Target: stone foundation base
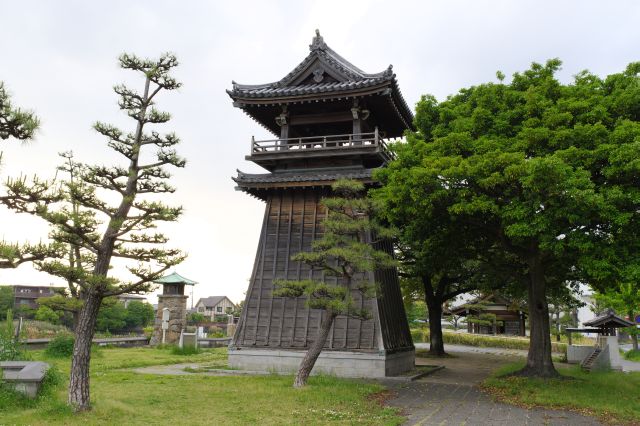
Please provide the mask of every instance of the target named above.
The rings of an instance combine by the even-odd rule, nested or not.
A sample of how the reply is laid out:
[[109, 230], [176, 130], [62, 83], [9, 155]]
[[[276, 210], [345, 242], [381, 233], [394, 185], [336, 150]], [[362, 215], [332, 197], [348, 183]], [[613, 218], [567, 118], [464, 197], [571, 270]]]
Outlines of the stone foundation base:
[[[379, 378], [399, 375], [414, 368], [415, 362], [415, 350], [389, 354], [381, 353], [370, 353], [339, 351], [325, 351], [321, 353], [313, 369], [312, 374], [327, 374], [339, 377], [362, 378]], [[259, 371], [291, 372], [295, 374], [306, 351], [286, 350], [277, 350], [229, 347], [228, 356], [230, 368]]]

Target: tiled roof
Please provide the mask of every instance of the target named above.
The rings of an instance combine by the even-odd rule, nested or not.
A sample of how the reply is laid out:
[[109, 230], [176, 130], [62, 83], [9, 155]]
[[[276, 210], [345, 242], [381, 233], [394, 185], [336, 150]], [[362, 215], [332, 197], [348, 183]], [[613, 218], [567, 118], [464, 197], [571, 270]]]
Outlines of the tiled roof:
[[244, 173], [238, 170], [238, 176], [232, 179], [240, 186], [251, 186], [251, 184], [274, 183], [289, 183], [302, 182], [325, 181], [333, 181], [340, 178], [351, 179], [370, 179], [374, 169], [353, 168], [345, 169], [336, 168], [334, 169], [321, 169], [291, 172], [279, 172], [260, 174], [252, 174]]
[[615, 315], [615, 314], [611, 309], [606, 312], [596, 317], [589, 321], [584, 322], [584, 326], [609, 328], [628, 327], [636, 325], [632, 322]]
[[232, 95], [253, 98], [281, 97], [325, 93], [364, 88], [375, 86], [389, 80], [386, 78], [380, 77], [356, 81], [334, 82], [328, 83], [308, 84], [292, 86], [277, 86], [276, 83], [260, 86], [256, 88], [252, 88], [240, 87], [240, 85], [235, 85], [233, 91], [229, 91]]

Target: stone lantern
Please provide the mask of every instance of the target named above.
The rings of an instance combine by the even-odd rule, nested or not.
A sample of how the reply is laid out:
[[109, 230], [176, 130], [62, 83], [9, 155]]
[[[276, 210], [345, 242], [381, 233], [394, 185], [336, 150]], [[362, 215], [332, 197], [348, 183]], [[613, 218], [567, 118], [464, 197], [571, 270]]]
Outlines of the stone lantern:
[[[173, 344], [178, 342], [182, 331], [186, 326], [187, 303], [188, 295], [185, 295], [184, 289], [186, 285], [193, 286], [196, 282], [181, 276], [177, 272], [172, 273], [153, 282], [162, 285], [164, 291], [158, 297], [158, 304], [154, 326], [154, 330], [150, 342], [151, 345], [156, 345], [160, 343]], [[163, 341], [163, 329], [165, 332]], [[163, 328], [163, 321], [166, 323]]]

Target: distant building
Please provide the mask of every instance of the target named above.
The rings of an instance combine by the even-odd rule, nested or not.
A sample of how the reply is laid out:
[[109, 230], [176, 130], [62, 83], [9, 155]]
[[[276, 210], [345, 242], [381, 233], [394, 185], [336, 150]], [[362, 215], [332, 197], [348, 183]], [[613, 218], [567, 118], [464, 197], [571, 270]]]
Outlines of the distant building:
[[[456, 307], [452, 307], [447, 314], [467, 317], [467, 332], [477, 334], [500, 334], [525, 336], [525, 322], [526, 314], [523, 308], [517, 304], [497, 294], [490, 294], [476, 298]], [[481, 318], [484, 316], [492, 319], [474, 322], [470, 317], [477, 318]]]
[[212, 297], [200, 298], [195, 306], [197, 312], [202, 314], [206, 317], [208, 317], [213, 321], [217, 315], [224, 315], [231, 311], [235, 310], [236, 308], [235, 304], [226, 296], [210, 296]]
[[117, 296], [117, 299], [123, 303], [126, 309], [127, 306], [128, 308], [129, 303], [133, 301], [137, 301], [145, 303], [147, 302], [146, 298], [144, 296], [135, 294], [122, 294]]
[[14, 295], [14, 308], [17, 310], [21, 308], [38, 309], [37, 298], [50, 297], [64, 292], [66, 287], [42, 286], [13, 285]]

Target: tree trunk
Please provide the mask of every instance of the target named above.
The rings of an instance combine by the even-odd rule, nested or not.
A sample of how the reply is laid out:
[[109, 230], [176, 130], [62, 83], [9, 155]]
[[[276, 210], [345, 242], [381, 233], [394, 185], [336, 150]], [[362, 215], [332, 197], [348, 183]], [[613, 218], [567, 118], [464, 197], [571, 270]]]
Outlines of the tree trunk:
[[529, 264], [528, 301], [530, 320], [530, 343], [526, 366], [520, 371], [515, 373], [516, 375], [549, 378], [560, 377], [553, 364], [551, 354], [551, 348], [549, 312], [546, 296], [546, 285], [544, 271], [539, 258], [537, 257], [532, 259]]
[[442, 304], [437, 301], [426, 298], [428, 308], [429, 320], [430, 338], [429, 353], [434, 356], [441, 357], [446, 355], [444, 347], [441, 317], [442, 319]]
[[90, 391], [89, 374], [91, 350], [92, 339], [94, 334], [97, 316], [102, 300], [102, 298], [94, 294], [89, 294], [85, 300], [80, 313], [76, 327], [75, 341], [72, 358], [68, 397], [68, 402], [76, 412], [86, 411], [90, 409]]
[[325, 315], [322, 321], [317, 339], [314, 341], [305, 355], [300, 365], [294, 381], [294, 388], [300, 388], [305, 386], [308, 378], [325, 344], [335, 318], [337, 315], [330, 310], [326, 310]]

